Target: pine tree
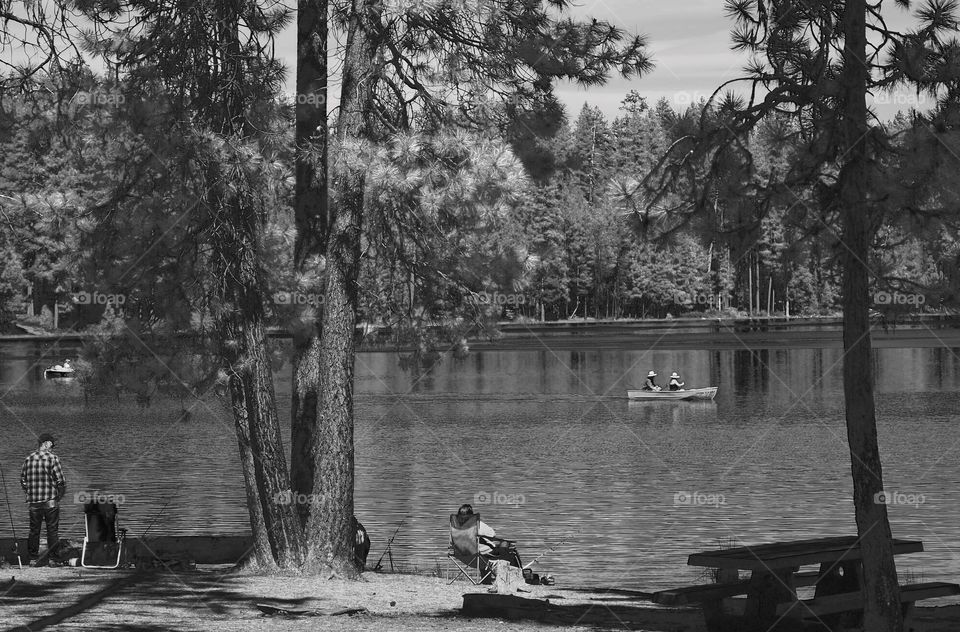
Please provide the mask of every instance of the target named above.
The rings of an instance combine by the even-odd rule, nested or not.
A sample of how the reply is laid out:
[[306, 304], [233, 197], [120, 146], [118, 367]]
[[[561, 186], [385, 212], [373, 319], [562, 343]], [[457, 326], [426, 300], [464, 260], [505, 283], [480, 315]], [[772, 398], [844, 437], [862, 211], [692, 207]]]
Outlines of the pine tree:
[[[884, 23], [881, 2], [870, 4], [862, 0], [812, 4], [790, 0], [727, 0], [727, 10], [736, 21], [734, 44], [752, 55], [745, 80], [752, 88], [749, 99], [728, 95], [713, 105], [719, 119], [712, 121], [702, 118], [686, 139], [672, 146], [677, 158], [664, 160], [673, 182], [679, 173], [701, 170], [706, 174], [695, 208], [704, 209], [703, 199], [714, 191], [722, 165], [733, 150], [748, 167], [753, 158], [744, 144], [751, 130], [763, 119], [787, 116], [795, 122], [793, 137], [803, 146], [787, 171], [756, 191], [758, 205], [754, 225], [780, 193], [810, 186], [815, 204], [799, 206], [830, 230], [839, 225], [838, 258], [842, 275], [842, 296], [844, 327], [844, 388], [855, 514], [863, 560], [864, 630], [901, 632], [903, 624], [886, 506], [876, 500], [883, 487], [874, 405], [869, 316], [871, 243], [878, 229], [890, 215], [887, 195], [900, 181], [883, 167], [890, 164], [890, 144], [866, 105], [867, 94], [902, 82], [941, 96], [943, 101], [928, 121], [934, 130], [950, 131], [957, 121], [956, 42], [948, 35], [956, 29], [955, 2], [932, 0], [918, 13], [922, 27], [911, 33], [894, 32]], [[926, 179], [926, 187], [938, 187], [936, 180]], [[929, 205], [934, 199], [927, 195], [920, 203]], [[909, 2], [895, 3], [906, 8]]]
[[[310, 557], [339, 569], [350, 559], [353, 465], [353, 384], [354, 330], [359, 304], [356, 282], [360, 274], [360, 238], [364, 224], [364, 193], [368, 184], [364, 162], [351, 157], [364, 156], [392, 129], [408, 129], [412, 105], [423, 109], [428, 119], [445, 120], [453, 102], [465, 106], [456, 109], [475, 120], [488, 118], [490, 100], [507, 99], [505, 112], [514, 122], [556, 104], [550, 85], [556, 78], [570, 78], [592, 85], [603, 81], [612, 67], [629, 74], [649, 68], [641, 40], [635, 38], [622, 45], [623, 34], [609, 24], [552, 18], [546, 9], [565, 9], [567, 2], [499, 0], [471, 5], [441, 1], [385, 7], [379, 0], [363, 0], [336, 16], [347, 32], [341, 87], [340, 114], [332, 136], [335, 156], [330, 169], [331, 214], [320, 359], [321, 389], [315, 470], [324, 503], [311, 514], [308, 524]], [[437, 69], [457, 75], [457, 80], [445, 83], [448, 92], [441, 98], [426, 86], [437, 83]], [[414, 99], [400, 98], [399, 84], [411, 88]], [[389, 50], [394, 63], [381, 65], [378, 57]]]

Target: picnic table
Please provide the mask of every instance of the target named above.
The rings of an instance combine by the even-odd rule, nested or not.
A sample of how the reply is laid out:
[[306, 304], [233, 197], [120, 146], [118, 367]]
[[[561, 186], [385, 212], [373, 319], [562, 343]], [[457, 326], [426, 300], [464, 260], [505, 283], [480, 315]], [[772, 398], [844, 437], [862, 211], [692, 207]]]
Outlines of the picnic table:
[[[803, 629], [802, 620], [815, 620], [822, 629], [859, 625], [862, 614], [861, 580], [862, 574], [862, 556], [857, 536], [842, 536], [748, 546], [696, 553], [689, 556], [688, 565], [718, 569], [716, 583], [662, 591], [654, 594], [654, 601], [666, 605], [701, 603], [709, 631], [759, 629]], [[901, 598], [905, 614], [916, 600], [960, 594], [960, 586], [942, 581], [901, 586]], [[895, 555], [923, 552], [922, 541], [895, 539], [892, 546]], [[798, 599], [797, 588], [815, 586], [814, 599]], [[736, 600], [741, 610], [731, 609], [723, 600], [741, 595], [747, 598]], [[801, 571], [801, 566], [820, 565], [817, 570]], [[750, 571], [749, 579], [739, 579], [739, 571]]]

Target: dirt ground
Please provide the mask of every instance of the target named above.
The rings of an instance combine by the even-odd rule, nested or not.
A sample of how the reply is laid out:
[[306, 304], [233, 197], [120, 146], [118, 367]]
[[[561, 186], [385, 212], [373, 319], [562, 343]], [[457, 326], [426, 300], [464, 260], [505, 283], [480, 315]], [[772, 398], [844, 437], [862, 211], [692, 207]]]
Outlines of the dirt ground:
[[[252, 630], [304, 632], [320, 629], [339, 632], [460, 630], [471, 632], [538, 630], [632, 630], [652, 632], [704, 632], [701, 613], [696, 608], [664, 608], [653, 605], [636, 592], [532, 585], [525, 597], [549, 600], [552, 606], [548, 624], [534, 621], [506, 621], [495, 618], [467, 618], [459, 615], [464, 593], [486, 591], [461, 580], [451, 585], [445, 579], [420, 575], [365, 573], [360, 582], [287, 575], [261, 575], [203, 567], [194, 571], [99, 571], [75, 568], [0, 568], [0, 630], [118, 630], [142, 632], [215, 630], [229, 632]], [[918, 609], [919, 632], [957, 632], [960, 628], [960, 606]], [[288, 616], [263, 614], [255, 607], [257, 603], [328, 613], [343, 609], [364, 608], [365, 612], [353, 615]]]

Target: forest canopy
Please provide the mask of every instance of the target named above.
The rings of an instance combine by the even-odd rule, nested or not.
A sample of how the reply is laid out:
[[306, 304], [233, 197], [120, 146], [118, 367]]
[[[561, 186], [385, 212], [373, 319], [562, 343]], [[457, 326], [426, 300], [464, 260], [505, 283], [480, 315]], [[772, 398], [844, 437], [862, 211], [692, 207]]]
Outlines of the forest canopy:
[[[430, 260], [418, 262], [423, 274], [409, 274], [409, 262], [397, 261], [395, 248], [376, 248], [386, 232], [381, 225], [363, 260], [362, 320], [370, 325], [395, 325], [413, 311], [426, 323], [455, 318], [653, 318], [713, 315], [836, 315], [839, 311], [838, 237], [787, 199], [760, 212], [750, 194], [751, 183], [766, 181], [787, 170], [801, 151], [784, 140], [789, 121], [768, 121], [743, 141], [756, 160], [723, 176], [710, 206], [691, 219], [675, 220], [689, 193], [675, 188], [650, 211], [636, 194], [637, 185], [671, 144], [690, 131], [704, 113], [704, 101], [679, 110], [664, 100], [651, 105], [634, 92], [625, 96], [618, 116], [610, 120], [589, 104], [538, 142], [544, 169], [532, 172], [521, 164], [505, 135], [493, 130], [485, 137], [451, 129], [436, 133], [428, 152], [400, 136], [376, 156], [376, 199], [386, 207], [409, 195], [437, 227]], [[157, 303], [166, 282], [174, 293], [182, 282], [163, 247], [137, 253], [139, 274], [116, 279], [93, 269], [99, 240], [90, 230], [126, 178], [142, 189], [156, 185], [135, 179], [124, 153], [134, 150], [162, 163], [178, 148], [147, 138], [151, 116], [162, 101], [148, 98], [140, 87], [87, 74], [46, 79], [47, 90], [4, 95], [0, 105], [0, 199], [5, 229], [0, 236], [0, 318], [7, 324], [31, 310], [37, 317], [59, 300], [64, 322], [79, 327], [95, 324], [107, 306], [148, 321], [172, 313]], [[880, 311], [950, 311], [958, 305], [958, 243], [954, 231], [942, 231], [930, 239], [903, 222], [890, 222], [878, 232], [875, 257], [884, 278], [877, 280], [874, 307]], [[290, 270], [291, 215], [282, 209], [292, 201], [293, 155], [279, 143], [270, 169], [262, 174], [271, 190], [267, 271]], [[465, 158], [452, 155], [453, 148], [473, 155], [471, 178], [487, 180], [489, 208], [463, 209], [478, 193], [453, 190], [462, 185], [433, 167], [431, 183], [423, 180], [423, 160], [444, 155], [457, 164]], [[292, 307], [319, 304], [323, 297], [304, 291], [304, 280], [277, 273], [271, 275], [272, 323], [283, 327]], [[129, 217], [114, 227], [136, 251], [138, 237], [169, 229], [154, 218]], [[278, 131], [291, 128], [294, 104], [282, 98], [263, 112], [265, 124]], [[914, 125], [924, 124], [905, 112], [885, 124], [891, 137], [908, 151]], [[170, 191], [164, 199], [155, 191], [128, 191], [131, 196], [153, 195], [172, 212], [186, 201]], [[804, 206], [813, 205], [814, 191], [794, 190]], [[434, 273], [455, 268], [463, 272], [454, 279]]]

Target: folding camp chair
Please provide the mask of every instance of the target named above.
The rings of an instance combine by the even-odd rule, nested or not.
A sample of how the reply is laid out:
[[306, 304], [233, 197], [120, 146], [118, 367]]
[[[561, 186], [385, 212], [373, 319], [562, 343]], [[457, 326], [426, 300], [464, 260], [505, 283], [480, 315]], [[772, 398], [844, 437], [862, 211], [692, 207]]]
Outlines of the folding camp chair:
[[[459, 571], [450, 582], [450, 585], [462, 575], [466, 577], [475, 585], [483, 583], [491, 574], [488, 565], [479, 551], [479, 514], [473, 514], [466, 517], [462, 525], [457, 514], [450, 514], [450, 542], [451, 548], [446, 556], [458, 567]], [[470, 572], [475, 570], [478, 579], [474, 579]]]
[[87, 502], [84, 507], [86, 532], [81, 552], [80, 565], [86, 568], [96, 568], [115, 569], [119, 567], [122, 556], [126, 529], [117, 529], [117, 508], [115, 504], [110, 502]]

